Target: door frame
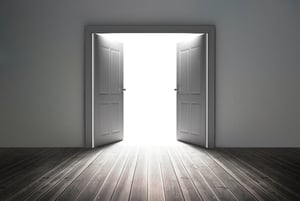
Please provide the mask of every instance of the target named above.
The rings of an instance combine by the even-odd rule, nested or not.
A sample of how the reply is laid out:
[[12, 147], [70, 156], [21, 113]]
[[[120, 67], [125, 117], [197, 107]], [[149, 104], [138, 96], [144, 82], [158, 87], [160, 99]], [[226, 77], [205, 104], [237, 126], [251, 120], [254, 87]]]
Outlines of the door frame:
[[206, 148], [215, 148], [215, 80], [216, 58], [216, 29], [215, 25], [89, 25], [85, 27], [84, 40], [85, 53], [84, 58], [84, 82], [85, 86], [84, 89], [85, 102], [84, 100], [85, 118], [84, 128], [85, 134], [85, 148], [94, 148], [94, 67], [92, 62], [94, 57], [93, 52], [93, 39], [92, 34], [99, 33], [97, 34], [112, 33], [205, 33], [208, 35], [207, 46], [207, 52], [208, 52], [206, 64]]

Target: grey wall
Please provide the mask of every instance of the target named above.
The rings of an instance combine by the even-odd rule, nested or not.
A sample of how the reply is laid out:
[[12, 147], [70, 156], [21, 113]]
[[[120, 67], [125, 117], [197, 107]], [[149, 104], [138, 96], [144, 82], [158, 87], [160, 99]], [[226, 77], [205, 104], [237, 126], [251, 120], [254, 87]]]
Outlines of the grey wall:
[[300, 1], [296, 0], [176, 0], [47, 0], [0, 0], [0, 147], [28, 146], [71, 147], [83, 146], [84, 141], [83, 52], [84, 26], [90, 24], [215, 24], [217, 29], [216, 116], [216, 143], [221, 147], [300, 146], [300, 68], [299, 64], [300, 54]]

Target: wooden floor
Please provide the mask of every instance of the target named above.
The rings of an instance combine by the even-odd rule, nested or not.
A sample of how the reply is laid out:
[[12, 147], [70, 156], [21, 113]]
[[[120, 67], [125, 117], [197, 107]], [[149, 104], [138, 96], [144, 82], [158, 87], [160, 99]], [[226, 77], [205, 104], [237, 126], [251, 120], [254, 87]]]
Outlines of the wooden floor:
[[122, 142], [92, 150], [74, 149], [0, 149], [0, 200], [28, 200], [32, 201], [37, 200], [99, 200], [103, 201], [108, 200], [147, 200], [156, 201], [165, 200], [169, 201], [184, 200], [212, 200], [227, 201], [239, 200], [243, 201], [252, 200], [277, 200], [281, 201], [294, 200], [300, 200], [300, 149], [226, 149], [206, 150], [179, 142], [169, 146], [145, 146], [129, 145]]

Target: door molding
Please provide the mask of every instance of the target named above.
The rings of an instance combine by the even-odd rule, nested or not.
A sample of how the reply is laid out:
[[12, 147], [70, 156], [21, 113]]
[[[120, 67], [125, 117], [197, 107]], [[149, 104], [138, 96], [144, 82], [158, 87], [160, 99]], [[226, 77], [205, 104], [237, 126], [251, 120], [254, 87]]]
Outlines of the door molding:
[[208, 37], [207, 43], [208, 52], [206, 70], [206, 108], [206, 148], [215, 148], [215, 80], [216, 58], [216, 29], [214, 25], [89, 25], [85, 27], [84, 40], [85, 55], [84, 56], [84, 82], [85, 86], [84, 90], [85, 102], [84, 100], [85, 118], [84, 128], [85, 136], [85, 148], [94, 148], [94, 96], [94, 76], [93, 61], [93, 39], [92, 34], [95, 33], [162, 33], [207, 33]]

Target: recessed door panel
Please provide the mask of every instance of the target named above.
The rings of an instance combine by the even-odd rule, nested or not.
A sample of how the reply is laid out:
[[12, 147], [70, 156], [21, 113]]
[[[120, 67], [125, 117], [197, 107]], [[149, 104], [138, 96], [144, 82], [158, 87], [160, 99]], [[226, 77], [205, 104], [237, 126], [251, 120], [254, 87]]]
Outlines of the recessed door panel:
[[122, 132], [120, 128], [122, 128], [122, 119], [120, 115], [122, 109], [121, 104], [120, 102], [116, 102], [112, 103], [111, 117], [113, 119], [110, 121], [114, 121], [114, 125], [113, 123], [111, 129], [112, 134], [120, 134], [118, 133]]
[[120, 51], [118, 50], [112, 49], [111, 52], [111, 60], [110, 58], [111, 63], [110, 68], [111, 66], [111, 80], [110, 78], [111, 84], [111, 92], [117, 94], [121, 92], [121, 82], [120, 84], [121, 78], [120, 80], [121, 74], [121, 60]]
[[98, 46], [100, 47], [96, 48], [100, 50], [96, 52], [98, 52], [99, 56], [96, 55], [95, 60], [95, 66], [101, 66], [101, 68], [95, 68], [95, 76], [99, 79], [95, 79], [95, 85], [97, 85], [98, 89], [97, 93], [102, 94], [108, 94], [110, 89], [109, 90], [110, 80], [110, 68], [109, 70], [110, 65], [109, 61], [110, 59], [109, 55], [110, 51], [109, 48]]
[[201, 133], [201, 127], [199, 121], [201, 117], [201, 113], [200, 104], [196, 103], [191, 103], [190, 106], [190, 121], [191, 125], [190, 129], [190, 133], [194, 135], [200, 135]]
[[188, 130], [189, 124], [189, 118], [190, 108], [190, 104], [185, 102], [181, 102], [179, 107], [181, 111], [180, 112], [181, 115], [180, 115], [179, 128], [180, 132], [183, 133], [187, 133], [189, 129]]
[[201, 55], [200, 54], [201, 52], [199, 47], [195, 47], [197, 48], [191, 48], [190, 51], [190, 62], [191, 62], [189, 66], [190, 70], [190, 92], [193, 94], [200, 94], [201, 80], [202, 79], [198, 79], [201, 77], [201, 73], [200, 62]]
[[95, 136], [102, 135], [106, 135], [110, 134], [110, 118], [111, 108], [111, 104], [107, 103], [103, 103], [101, 104], [96, 104], [95, 107], [95, 113], [97, 114], [95, 120], [97, 122], [95, 125], [95, 133], [99, 134]]
[[189, 76], [189, 71], [188, 66], [189, 68], [188, 62], [188, 58], [189, 54], [188, 50], [184, 50], [184, 49], [179, 52], [179, 60], [180, 64], [178, 69], [180, 73], [179, 74], [178, 81], [179, 81], [178, 85], [180, 86], [180, 90], [179, 93], [184, 94], [184, 93], [188, 93], [189, 85], [188, 79], [189, 80], [188, 74]]

